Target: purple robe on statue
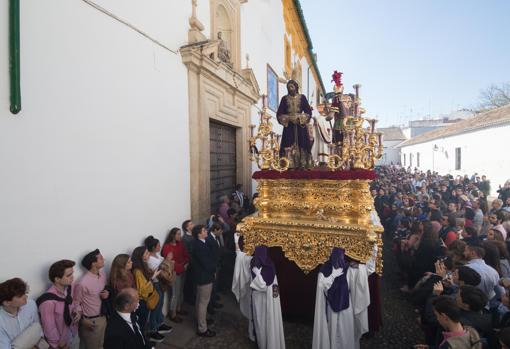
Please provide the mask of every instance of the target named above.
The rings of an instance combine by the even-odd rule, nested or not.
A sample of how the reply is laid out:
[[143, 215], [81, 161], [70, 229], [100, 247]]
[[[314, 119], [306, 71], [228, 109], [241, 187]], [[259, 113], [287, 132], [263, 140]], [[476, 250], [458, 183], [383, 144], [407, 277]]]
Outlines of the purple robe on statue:
[[[282, 98], [277, 113], [277, 121], [284, 126], [280, 147], [280, 156], [285, 156], [285, 148], [293, 146], [296, 142], [296, 135], [297, 137], [297, 146], [307, 154], [311, 154], [312, 143], [310, 139], [308, 128], [306, 124], [297, 124], [290, 122], [287, 123], [282, 120], [282, 116], [287, 115], [294, 115], [304, 113], [307, 115], [306, 123], [309, 123], [311, 117], [312, 111], [306, 97], [300, 93], [295, 96], [287, 95]], [[293, 99], [300, 98], [295, 105]]]

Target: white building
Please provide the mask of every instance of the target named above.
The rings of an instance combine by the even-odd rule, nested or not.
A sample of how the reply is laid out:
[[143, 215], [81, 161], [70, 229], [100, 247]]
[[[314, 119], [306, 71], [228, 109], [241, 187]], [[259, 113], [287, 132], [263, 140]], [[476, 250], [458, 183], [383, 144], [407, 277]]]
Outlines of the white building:
[[498, 186], [503, 184], [510, 176], [510, 163], [504, 157], [507, 145], [507, 138], [510, 133], [510, 104], [458, 122], [450, 126], [438, 129], [418, 136], [405, 141], [399, 145], [401, 149], [401, 162], [404, 167], [418, 168], [423, 171], [431, 170], [443, 174], [461, 175], [478, 173], [480, 175], [486, 175], [491, 182], [491, 194], [495, 195]]
[[389, 127], [385, 128], [377, 128], [377, 132], [383, 132], [383, 142], [384, 152], [382, 158], [376, 162], [376, 165], [400, 165], [401, 161], [400, 150], [397, 146], [401, 143], [407, 139], [400, 127]]
[[[312, 102], [324, 90], [301, 8], [298, 0], [158, 0], [147, 2], [119, 0], [46, 0], [21, 2], [20, 21], [20, 60], [22, 109], [16, 116], [10, 113], [10, 86], [8, 78], [0, 79], [0, 243], [2, 250], [0, 281], [17, 275], [28, 281], [37, 296], [47, 285], [47, 269], [52, 262], [65, 258], [80, 261], [84, 253], [99, 247], [110, 264], [115, 254], [129, 252], [151, 233], [162, 241], [167, 231], [190, 217], [201, 224], [214, 207], [219, 194], [230, 193], [236, 183], [242, 183], [247, 194], [251, 191], [251, 166], [248, 156], [249, 125], [257, 120], [262, 94], [268, 94], [268, 72], [270, 68], [284, 83], [286, 78], [295, 78]], [[0, 76], [9, 77], [8, 44], [0, 48]], [[9, 23], [8, 0], [0, 0], [0, 23]], [[0, 36], [7, 40], [10, 31], [7, 24], [0, 29]], [[285, 83], [277, 86], [279, 98], [286, 94]]]
[[463, 109], [459, 110], [455, 111], [448, 114], [440, 115], [434, 118], [426, 119], [415, 120], [409, 121], [407, 126], [403, 128], [404, 135], [409, 139], [430, 131], [436, 130], [436, 129], [449, 126], [456, 122], [475, 116], [471, 110]]

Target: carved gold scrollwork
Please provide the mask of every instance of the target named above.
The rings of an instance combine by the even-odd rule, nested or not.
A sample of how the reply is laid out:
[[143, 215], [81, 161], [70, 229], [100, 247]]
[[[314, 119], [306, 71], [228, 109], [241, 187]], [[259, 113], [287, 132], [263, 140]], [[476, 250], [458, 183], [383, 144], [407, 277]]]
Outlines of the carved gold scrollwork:
[[[370, 213], [374, 210], [373, 203], [368, 187], [369, 180], [289, 180], [283, 179], [275, 180], [259, 179], [258, 184], [259, 197], [254, 204], [258, 209], [258, 214], [247, 217], [237, 227], [244, 237], [244, 245], [246, 253], [252, 253], [257, 245], [276, 246], [281, 247], [286, 257], [295, 262], [306, 274], [328, 259], [333, 247], [341, 247], [346, 251], [346, 255], [365, 264], [372, 255], [374, 243], [379, 246], [378, 254], [381, 255], [381, 242], [380, 235], [382, 227], [371, 222]], [[379, 258], [376, 271], [381, 272], [382, 264]]]

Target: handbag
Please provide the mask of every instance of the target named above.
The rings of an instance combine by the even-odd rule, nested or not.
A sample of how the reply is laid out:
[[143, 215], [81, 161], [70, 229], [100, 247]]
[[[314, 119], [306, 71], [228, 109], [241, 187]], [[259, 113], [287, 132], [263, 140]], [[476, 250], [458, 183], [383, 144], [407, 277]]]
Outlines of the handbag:
[[161, 271], [161, 272], [158, 278], [160, 282], [162, 282], [167, 286], [169, 286], [174, 283], [176, 278], [176, 274], [174, 270], [174, 265], [175, 265], [174, 261], [170, 260], [164, 260], [160, 265], [159, 267]]
[[150, 310], [154, 310], [156, 307], [159, 301], [160, 296], [156, 289], [154, 289], [149, 295], [146, 301], [147, 307]]

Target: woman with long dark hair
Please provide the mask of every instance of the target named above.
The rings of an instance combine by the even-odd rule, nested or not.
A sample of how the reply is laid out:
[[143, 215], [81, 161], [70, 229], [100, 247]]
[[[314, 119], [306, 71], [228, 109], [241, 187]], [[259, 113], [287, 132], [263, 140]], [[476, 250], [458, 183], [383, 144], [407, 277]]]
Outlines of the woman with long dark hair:
[[500, 263], [500, 254], [498, 246], [497, 246], [492, 242], [494, 241], [483, 241], [482, 246], [485, 251], [485, 255], [483, 258], [486, 264], [490, 266], [495, 269], [498, 273], [501, 278], [502, 275]]
[[[139, 296], [139, 306], [136, 312], [138, 316], [138, 321], [143, 334], [145, 331], [150, 311], [147, 305], [150, 297], [154, 297], [153, 293], [157, 292], [154, 287], [152, 280], [156, 279], [160, 272], [159, 270], [153, 273], [150, 269], [147, 263], [150, 256], [149, 252], [145, 246], [138, 246], [133, 252], [131, 258], [133, 264], [132, 268], [136, 286]], [[148, 334], [151, 341], [158, 343], [163, 341], [164, 337], [160, 334], [156, 332]]]
[[171, 321], [178, 323], [183, 321], [178, 315], [186, 315], [186, 312], [182, 311], [183, 291], [186, 270], [189, 262], [189, 255], [182, 241], [181, 229], [175, 227], [170, 230], [167, 236], [161, 254], [165, 259], [171, 253], [171, 258], [174, 262], [174, 265], [176, 276], [172, 289], [171, 296], [169, 303], [169, 311], [168, 315]]
[[[154, 309], [151, 310], [149, 316], [149, 329], [150, 333], [157, 333], [161, 335], [172, 331], [172, 328], [164, 324], [164, 317], [162, 312], [164, 300], [164, 294], [160, 280], [164, 275], [160, 273], [159, 277], [152, 278], [152, 282], [155, 290], [159, 296], [159, 300]], [[158, 239], [151, 235], [145, 239], [144, 244], [149, 253], [149, 257], [147, 260], [147, 264], [151, 272], [154, 273], [159, 270], [164, 258], [159, 255], [161, 249], [161, 245]]]
[[429, 221], [423, 223], [423, 233], [420, 240], [418, 248], [414, 256], [414, 262], [409, 274], [408, 283], [408, 288], [413, 288], [417, 282], [423, 277], [426, 272], [435, 272], [435, 263], [437, 260], [443, 253], [439, 240], [438, 234], [441, 226], [438, 222], [427, 222]]
[[497, 240], [489, 241], [487, 242], [490, 243], [497, 247], [499, 251], [500, 270], [501, 270], [500, 276], [503, 278], [509, 278], [510, 276], [510, 271], [509, 254], [505, 243], [506, 242], [495, 239]]

